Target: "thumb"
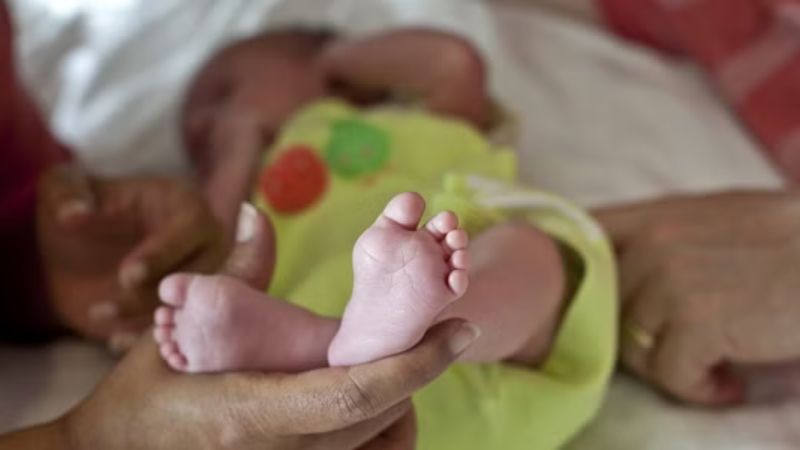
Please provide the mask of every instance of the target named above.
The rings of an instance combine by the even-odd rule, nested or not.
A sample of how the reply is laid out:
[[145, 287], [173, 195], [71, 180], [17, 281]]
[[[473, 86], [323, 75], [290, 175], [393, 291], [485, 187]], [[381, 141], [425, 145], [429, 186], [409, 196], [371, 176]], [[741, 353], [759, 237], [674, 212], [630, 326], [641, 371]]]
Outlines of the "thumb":
[[248, 405], [258, 405], [258, 411], [249, 411], [251, 417], [267, 419], [274, 428], [290, 433], [313, 434], [341, 430], [378, 417], [408, 399], [439, 376], [478, 339], [481, 330], [461, 320], [453, 319], [438, 325], [431, 329], [421, 343], [407, 352], [368, 364], [346, 368], [331, 368], [302, 373], [288, 378], [281, 379], [280, 394], [253, 386], [246, 387], [241, 393], [233, 391], [230, 397], [235, 404], [237, 395], [245, 395]]
[[223, 273], [240, 279], [255, 289], [262, 290], [267, 288], [271, 279], [275, 263], [275, 239], [274, 230], [269, 220], [249, 203], [243, 203], [240, 209], [236, 234], [236, 242], [230, 256], [224, 265]]

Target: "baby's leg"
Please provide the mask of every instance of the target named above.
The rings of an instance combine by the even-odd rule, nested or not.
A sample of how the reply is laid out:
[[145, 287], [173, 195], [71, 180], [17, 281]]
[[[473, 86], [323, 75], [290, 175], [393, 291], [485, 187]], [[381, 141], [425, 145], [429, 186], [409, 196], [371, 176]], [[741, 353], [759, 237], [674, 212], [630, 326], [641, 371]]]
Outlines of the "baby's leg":
[[201, 373], [240, 370], [267, 370], [285, 372], [298, 372], [327, 366], [326, 351], [339, 326], [338, 320], [323, 318], [284, 301], [270, 297], [247, 286], [239, 280], [223, 276], [174, 275], [161, 284], [160, 295], [166, 304], [156, 312], [155, 338], [160, 345], [162, 357], [176, 370], [193, 373]]
[[483, 332], [480, 338], [461, 359], [473, 362], [490, 362], [502, 360], [511, 360], [528, 364], [539, 363], [545, 358], [550, 347], [558, 324], [566, 289], [566, 279], [559, 250], [554, 241], [535, 228], [524, 223], [510, 223], [496, 226], [479, 235], [471, 244], [470, 288], [462, 298], [448, 307], [438, 319], [442, 320], [457, 317], [466, 319], [481, 328]]

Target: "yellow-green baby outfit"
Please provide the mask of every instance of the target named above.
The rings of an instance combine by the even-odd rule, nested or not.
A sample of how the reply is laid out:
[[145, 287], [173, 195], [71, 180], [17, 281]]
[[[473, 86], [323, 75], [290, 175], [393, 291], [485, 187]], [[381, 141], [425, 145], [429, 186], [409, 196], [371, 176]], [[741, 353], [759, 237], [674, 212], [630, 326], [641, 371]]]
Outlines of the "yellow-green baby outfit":
[[495, 224], [512, 219], [526, 219], [550, 235], [579, 258], [573, 268], [577, 280], [552, 351], [546, 363], [535, 369], [502, 364], [458, 364], [414, 398], [419, 421], [419, 450], [514, 450], [551, 449], [563, 445], [596, 414], [614, 365], [616, 330], [616, 278], [611, 250], [601, 230], [581, 210], [556, 197], [516, 185], [517, 165], [513, 151], [495, 147], [467, 124], [414, 109], [388, 106], [361, 111], [338, 101], [326, 100], [308, 107], [292, 118], [265, 157], [264, 169], [254, 201], [269, 214], [276, 228], [278, 251], [277, 267], [269, 293], [321, 314], [340, 317], [353, 288], [351, 254], [354, 243], [396, 193], [419, 191], [429, 203], [428, 217], [446, 208], [455, 211], [472, 236]]

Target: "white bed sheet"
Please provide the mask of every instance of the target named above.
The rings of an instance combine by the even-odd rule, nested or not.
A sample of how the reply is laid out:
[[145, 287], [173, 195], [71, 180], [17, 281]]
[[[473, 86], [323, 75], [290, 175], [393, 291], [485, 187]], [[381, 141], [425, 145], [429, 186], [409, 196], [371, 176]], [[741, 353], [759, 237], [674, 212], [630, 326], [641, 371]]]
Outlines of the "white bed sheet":
[[[469, 36], [482, 47], [492, 66], [492, 84], [499, 99], [517, 113], [524, 125], [520, 153], [525, 180], [590, 205], [634, 200], [670, 192], [692, 192], [741, 187], [780, 187], [780, 179], [692, 68], [618, 41], [596, 29], [528, 7], [496, 1], [452, 0], [167, 0], [12, 0], [18, 23], [20, 59], [27, 82], [36, 93], [60, 136], [79, 150], [86, 165], [106, 174], [184, 170], [185, 164], [175, 132], [176, 107], [190, 75], [217, 45], [264, 27], [301, 23], [331, 25], [354, 34], [401, 24], [422, 24], [445, 28]], [[574, 449], [788, 449], [800, 447], [800, 407], [791, 404], [712, 413], [673, 406], [624, 376], [618, 376], [601, 416], [570, 447]], [[0, 431], [52, 417], [80, 399], [113, 363], [101, 350], [72, 340], [39, 349], [0, 347]]]

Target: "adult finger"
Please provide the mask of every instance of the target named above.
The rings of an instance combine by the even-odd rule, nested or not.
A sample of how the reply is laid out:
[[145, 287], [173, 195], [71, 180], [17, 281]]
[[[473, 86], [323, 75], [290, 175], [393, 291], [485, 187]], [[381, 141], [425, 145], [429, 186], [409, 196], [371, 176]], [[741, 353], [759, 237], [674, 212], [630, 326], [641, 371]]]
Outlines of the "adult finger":
[[89, 311], [90, 318], [101, 331], [103, 336], [108, 336], [106, 343], [108, 349], [117, 354], [127, 352], [138, 340], [144, 331], [152, 325], [154, 311], [158, 304], [158, 300], [140, 299], [136, 308], [129, 306], [137, 304], [132, 300], [124, 301], [117, 299], [92, 305]]
[[741, 402], [744, 390], [736, 383], [720, 383], [721, 379], [715, 376], [723, 357], [709, 333], [699, 333], [680, 328], [666, 330], [653, 359], [653, 377], [655, 382], [678, 399], [693, 403], [711, 406], [720, 406]]
[[657, 214], [663, 214], [665, 205], [668, 200], [659, 200], [642, 202], [596, 209], [592, 213], [607, 233], [617, 249], [623, 248], [644, 229], [650, 224], [654, 222]]
[[348, 397], [352, 402], [349, 406], [350, 418], [356, 420], [362, 416], [367, 416], [412, 395], [438, 377], [480, 337], [480, 330], [472, 324], [458, 320], [445, 323], [432, 330], [427, 338], [415, 350], [370, 364], [351, 367], [348, 371], [348, 378], [357, 389]]
[[[354, 425], [346, 429], [324, 434], [319, 436], [319, 441], [320, 449], [360, 449], [367, 445], [366, 449], [372, 447], [368, 444], [379, 440], [382, 435], [399, 423], [407, 416], [412, 409], [411, 401], [406, 400], [390, 408], [379, 416]], [[373, 448], [384, 450], [393, 450], [393, 447], [380, 446]]]
[[223, 273], [239, 279], [256, 289], [262, 290], [268, 287], [274, 268], [276, 251], [274, 230], [267, 218], [248, 203], [244, 203], [241, 207], [237, 227], [236, 242], [232, 251], [224, 266]]
[[63, 164], [50, 169], [41, 179], [39, 185], [39, 206], [54, 217], [57, 223], [63, 226], [68, 227], [80, 225], [96, 208], [96, 198], [89, 175], [79, 166], [72, 164]]
[[119, 272], [120, 284], [127, 289], [134, 289], [148, 282], [154, 283], [181, 266], [193, 255], [202, 253], [206, 246], [215, 244], [215, 240], [222, 236], [222, 231], [216, 221], [205, 212], [201, 202], [192, 200], [185, 202], [177, 202], [176, 206], [181, 208], [164, 221], [150, 226], [149, 235], [130, 253], [125, 257]]
[[624, 249], [620, 249], [618, 256], [620, 284], [620, 298], [623, 306], [639, 297], [641, 293], [654, 279], [662, 278], [664, 267], [675, 250], [659, 242], [657, 238], [646, 235], [639, 235], [629, 238]]
[[434, 327], [417, 347], [405, 353], [372, 363], [348, 368], [333, 368], [314, 371], [283, 378], [278, 393], [273, 389], [264, 389], [265, 398], [259, 398], [257, 379], [252, 386], [247, 383], [232, 392], [244, 395], [240, 402], [250, 404], [252, 408], [246, 412], [247, 416], [271, 425], [289, 434], [322, 433], [343, 429], [379, 416], [393, 406], [402, 402], [443, 373], [478, 338], [479, 332], [476, 327], [461, 320], [451, 320]]
[[667, 306], [669, 298], [662, 278], [653, 279], [639, 292], [637, 297], [626, 304], [623, 310], [620, 334], [620, 349], [622, 362], [632, 372], [645, 380], [652, 380], [652, 359], [659, 341], [668, 322], [668, 310]]
[[361, 450], [413, 450], [416, 448], [417, 436], [417, 425], [415, 412], [412, 408], [407, 414], [385, 431], [360, 449]]

